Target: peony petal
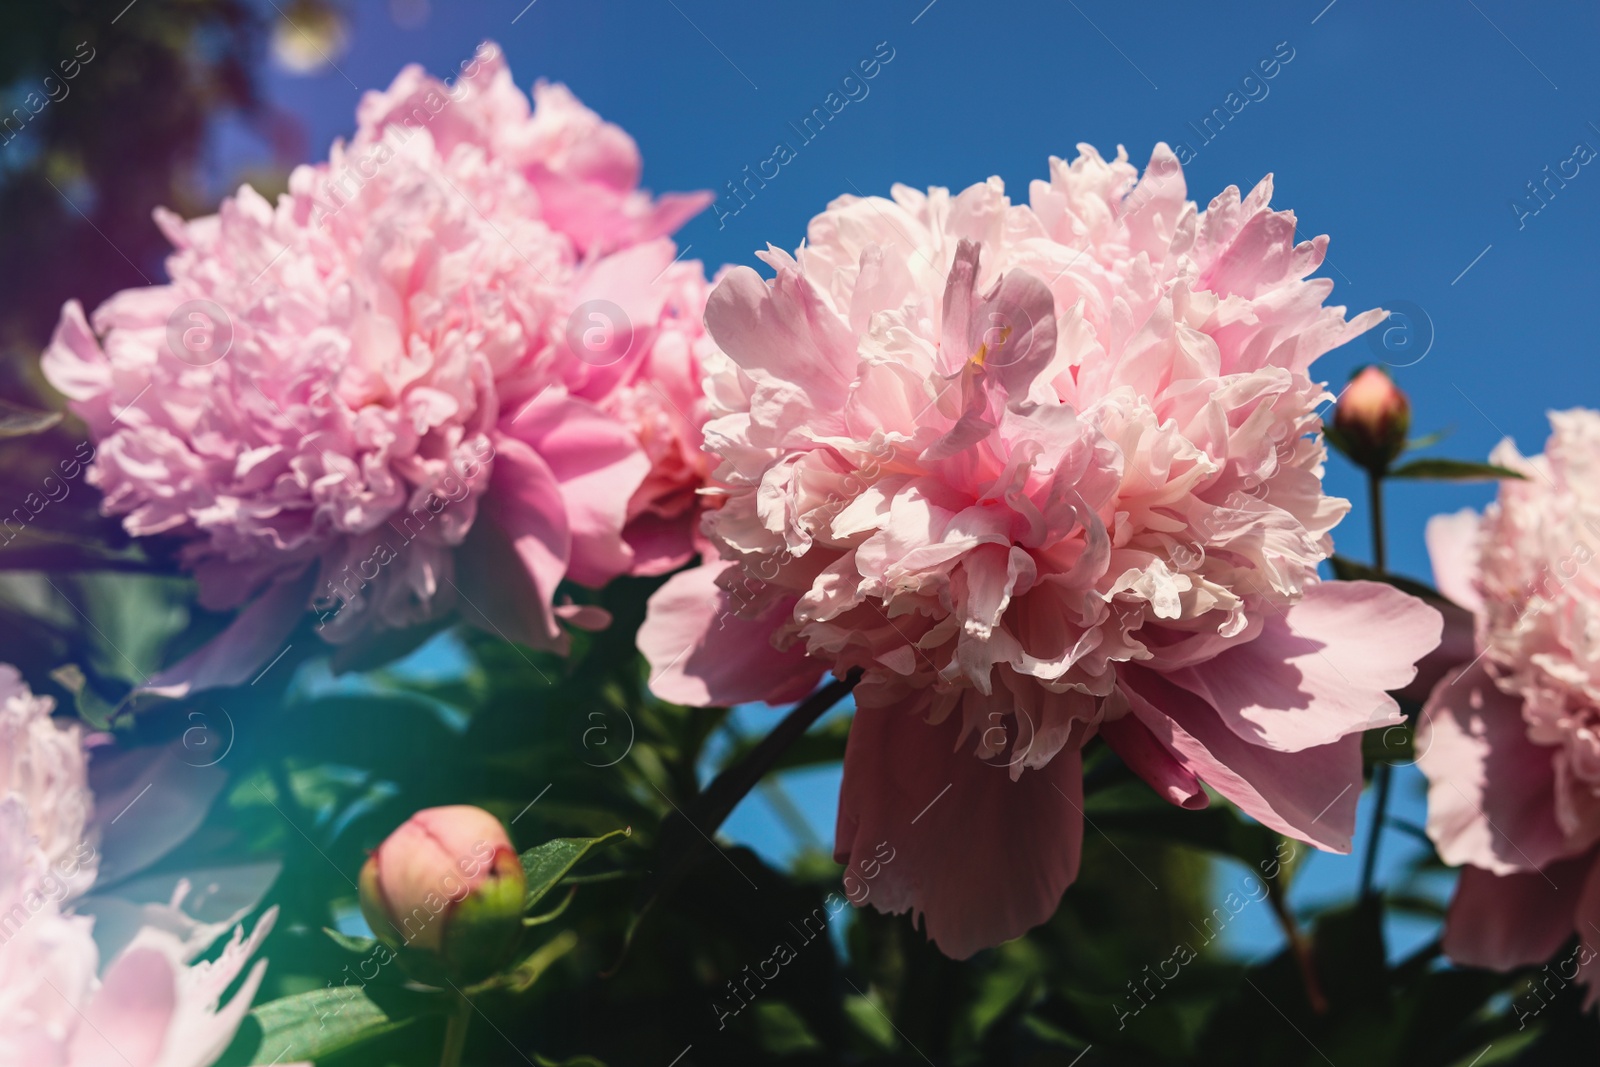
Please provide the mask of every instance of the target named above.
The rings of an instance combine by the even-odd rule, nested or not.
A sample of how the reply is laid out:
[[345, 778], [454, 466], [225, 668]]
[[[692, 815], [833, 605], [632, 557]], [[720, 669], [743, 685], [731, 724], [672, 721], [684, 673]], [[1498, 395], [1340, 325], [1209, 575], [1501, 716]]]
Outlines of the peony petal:
[[1481, 662], [1448, 674], [1436, 687], [1422, 713], [1415, 737], [1418, 765], [1428, 779], [1428, 831], [1442, 859], [1450, 865], [1472, 864], [1500, 874], [1536, 869], [1576, 850], [1562, 835], [1555, 816], [1553, 758], [1560, 748], [1529, 742], [1521, 703], [1499, 690]]
[[771, 645], [772, 632], [788, 617], [784, 601], [757, 619], [748, 619], [734, 612], [729, 593], [717, 585], [717, 578], [733, 564], [718, 562], [692, 568], [672, 577], [652, 597], [636, 644], [651, 666], [649, 687], [661, 699], [691, 706], [725, 706], [756, 701], [777, 705], [801, 699], [815, 688], [826, 669], [822, 663], [806, 658], [802, 644], [781, 652]]
[[1417, 598], [1379, 582], [1332, 582], [1314, 585], [1286, 612], [1268, 617], [1257, 639], [1231, 648], [1199, 665], [1167, 673], [1168, 678], [1206, 700], [1242, 739], [1289, 753], [1329, 744], [1348, 734], [1403, 722], [1397, 702], [1385, 692], [1401, 688], [1414, 678], [1416, 661], [1438, 645], [1443, 622], [1439, 612]]
[[1476, 588], [1482, 521], [1482, 515], [1470, 509], [1464, 509], [1453, 514], [1433, 516], [1425, 527], [1425, 538], [1437, 587], [1443, 595], [1470, 612], [1477, 613], [1483, 609], [1481, 596]]
[[[96, 750], [91, 760], [90, 781], [97, 802], [93, 824], [100, 839], [101, 860], [98, 886], [107, 886], [149, 867], [197, 830], [228, 778], [216, 765], [206, 765], [180, 742], [162, 747]], [[207, 730], [220, 736], [221, 730]]]
[[543, 459], [522, 441], [508, 439], [500, 441], [489, 493], [479, 518], [462, 549], [460, 563], [463, 618], [481, 628], [538, 649], [560, 647], [564, 638], [552, 611], [555, 589], [565, 575], [571, 544], [565, 507], [557, 480]]
[[[571, 547], [565, 575], [573, 581], [596, 587], [629, 570], [633, 555], [622, 537], [629, 499], [649, 472], [650, 464], [632, 433], [620, 423], [587, 402], [569, 397], [554, 387], [527, 403], [520, 412], [500, 424], [504, 437], [524, 443], [536, 452], [555, 480], [565, 507]], [[492, 486], [501, 484], [498, 458]], [[511, 526], [506, 531], [519, 541], [522, 532]]]
[[247, 605], [221, 633], [184, 659], [152, 676], [134, 691], [175, 699], [208, 689], [233, 687], [251, 680], [276, 656], [283, 652], [290, 635], [306, 612], [314, 583], [314, 574], [308, 570], [302, 574], [275, 582]]
[[1209, 799], [1198, 778], [1176, 759], [1134, 715], [1126, 715], [1121, 718], [1100, 723], [1099, 733], [1129, 768], [1172, 804], [1192, 810], [1208, 807]]
[[1594, 856], [1587, 855], [1553, 864], [1544, 871], [1517, 872], [1499, 875], [1471, 865], [1463, 868], [1446, 919], [1442, 943], [1445, 954], [1456, 964], [1503, 970], [1540, 963], [1552, 956], [1574, 933], [1574, 914], [1586, 879], [1594, 865]]
[[846, 325], [824, 305], [810, 281], [793, 269], [782, 270], [770, 285], [748, 266], [733, 268], [708, 297], [705, 316], [707, 329], [720, 346], [758, 383], [757, 399], [780, 414], [780, 425], [790, 418], [819, 410], [843, 413], [849, 394], [846, 386], [855, 371], [856, 344]]
[[152, 945], [136, 943], [111, 962], [94, 997], [82, 1014], [85, 1025], [75, 1031], [69, 1055], [70, 1067], [155, 1067], [168, 1040], [168, 1033], [178, 1009], [181, 961], [172, 953]]
[[1199, 697], [1149, 671], [1133, 668], [1119, 672], [1135, 716], [1184, 768], [1257, 820], [1280, 832], [1332, 852], [1349, 852], [1362, 780], [1361, 736], [1348, 735], [1328, 745], [1289, 753], [1249, 743], [1225, 725], [1219, 714]]
[[858, 708], [847, 745], [834, 859], [847, 865], [845, 888], [851, 899], [894, 915], [908, 910], [923, 917], [927, 934], [946, 955], [959, 959], [1021, 935], [1050, 918], [1078, 870], [1083, 829], [1081, 760], [1077, 749], [1063, 750], [1042, 769], [1026, 771], [1014, 780], [1006, 766], [984, 763], [961, 737], [959, 715], [933, 726], [900, 706]]

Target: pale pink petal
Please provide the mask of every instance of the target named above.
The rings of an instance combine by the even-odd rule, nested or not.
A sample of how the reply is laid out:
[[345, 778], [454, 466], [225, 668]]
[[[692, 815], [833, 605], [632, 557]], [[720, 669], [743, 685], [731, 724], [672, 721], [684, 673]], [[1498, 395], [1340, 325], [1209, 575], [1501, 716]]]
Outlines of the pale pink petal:
[[708, 298], [705, 317], [708, 330], [723, 350], [739, 361], [741, 367], [756, 383], [755, 403], [771, 411], [779, 427], [817, 410], [842, 413], [848, 393], [846, 385], [854, 371], [856, 345], [844, 322], [825, 307], [811, 282], [794, 270], [782, 270], [770, 285], [749, 267], [739, 267], [730, 271]]
[[1081, 764], [1077, 749], [1063, 750], [1042, 769], [1025, 771], [1014, 779], [1007, 765], [979, 760], [954, 715], [935, 726], [901, 706], [858, 708], [847, 745], [834, 855], [846, 867], [845, 892], [854, 900], [893, 914], [908, 911], [923, 920], [928, 937], [948, 956], [963, 960], [983, 948], [1020, 936], [1049, 919], [1078, 871], [1083, 830]]
[[1439, 644], [1442, 620], [1437, 609], [1385, 583], [1343, 581], [1314, 585], [1287, 612], [1267, 618], [1257, 639], [1234, 647], [1201, 664], [1168, 673], [1169, 679], [1201, 696], [1242, 739], [1289, 753], [1329, 744], [1348, 734], [1403, 722], [1399, 706], [1386, 691], [1400, 689], [1414, 678], [1416, 661]]
[[70, 1051], [70, 1067], [152, 1067], [159, 1063], [177, 1009], [180, 961], [167, 951], [135, 942], [107, 967], [100, 987], [83, 1013], [84, 1025], [77, 1029]]
[[669, 579], [652, 597], [636, 643], [650, 664], [649, 688], [660, 698], [688, 706], [723, 706], [758, 701], [776, 705], [799, 700], [816, 687], [824, 672], [823, 665], [806, 657], [799, 646], [780, 652], [772, 646], [771, 635], [787, 614], [781, 602], [756, 619], [748, 619], [734, 612], [729, 593], [716, 583], [729, 564], [718, 562], [694, 567]]
[[1292, 752], [1279, 751], [1247, 742], [1225, 724], [1217, 712], [1197, 696], [1148, 671], [1130, 670], [1124, 674], [1126, 692], [1135, 716], [1184, 768], [1258, 821], [1285, 834], [1333, 852], [1350, 852], [1357, 802], [1362, 786], [1361, 735], [1347, 735], [1328, 745]]
[[514, 438], [500, 441], [491, 486], [482, 517], [465, 544], [460, 565], [462, 612], [466, 620], [491, 632], [536, 648], [559, 647], [563, 635], [553, 613], [554, 591], [566, 573], [571, 541], [561, 488], [546, 462], [530, 447]]
[[1425, 538], [1432, 566], [1436, 586], [1444, 596], [1471, 612], [1477, 613], [1483, 607], [1481, 596], [1475, 585], [1478, 567], [1482, 522], [1482, 515], [1470, 509], [1464, 509], [1453, 514], [1433, 516], [1425, 526]]
[[1428, 832], [1446, 864], [1471, 864], [1499, 874], [1536, 869], [1576, 850], [1563, 835], [1555, 817], [1554, 758], [1559, 749], [1530, 742], [1520, 703], [1496, 686], [1481, 662], [1450, 673], [1438, 684], [1423, 711], [1415, 736], [1418, 766], [1428, 778]]
[[[571, 548], [565, 576], [582, 584], [598, 587], [630, 568], [631, 554], [621, 536], [627, 517], [628, 499], [649, 471], [649, 462], [630, 431], [587, 402], [563, 395], [560, 389], [552, 389], [528, 403], [523, 411], [500, 425], [503, 437], [523, 442], [534, 451], [556, 481], [565, 508]], [[499, 483], [499, 458], [494, 483]]]

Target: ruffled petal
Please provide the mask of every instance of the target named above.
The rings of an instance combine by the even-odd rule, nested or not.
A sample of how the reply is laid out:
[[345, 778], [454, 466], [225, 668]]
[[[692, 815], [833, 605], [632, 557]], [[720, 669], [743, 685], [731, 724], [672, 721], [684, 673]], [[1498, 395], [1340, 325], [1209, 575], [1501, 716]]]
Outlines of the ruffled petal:
[[924, 919], [927, 934], [945, 954], [958, 959], [1022, 934], [1049, 919], [1078, 871], [1083, 830], [1080, 756], [1076, 749], [1063, 750], [1045, 766], [1012, 778], [1008, 767], [979, 760], [955, 715], [934, 726], [902, 706], [858, 708], [847, 745], [834, 857], [847, 866], [845, 889], [852, 900], [895, 914], [908, 910]]

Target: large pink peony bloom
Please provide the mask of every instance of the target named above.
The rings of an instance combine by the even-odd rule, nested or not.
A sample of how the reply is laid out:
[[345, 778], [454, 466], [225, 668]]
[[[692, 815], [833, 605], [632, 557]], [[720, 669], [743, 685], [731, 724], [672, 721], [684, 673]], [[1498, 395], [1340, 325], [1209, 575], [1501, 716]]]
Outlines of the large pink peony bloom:
[[558, 86], [535, 86], [536, 111], [514, 83], [497, 48], [487, 43], [450, 84], [408, 67], [387, 91], [364, 97], [353, 141], [334, 145], [328, 162], [296, 169], [276, 207], [245, 186], [213, 216], [185, 222], [164, 211], [157, 219], [175, 246], [168, 284], [119, 293], [87, 319], [77, 303], [67, 305], [43, 366], [99, 443], [90, 477], [132, 535], [176, 534], [209, 609], [245, 608], [228, 639], [154, 681], [156, 689], [238, 683], [278, 650], [297, 619], [314, 604], [323, 636], [339, 644], [436, 620], [458, 606], [469, 620], [538, 647], [563, 647], [562, 620], [599, 625], [601, 614], [557, 604], [559, 582], [598, 585], [622, 573], [663, 573], [691, 558], [699, 435], [698, 362], [709, 345], [700, 322], [707, 287], [699, 263], [677, 261], [669, 233], [708, 201], [710, 194], [653, 199], [637, 188], [641, 160], [634, 142]]
[[641, 638], [658, 695], [689, 704], [795, 700], [827, 672], [863, 671], [845, 764], [835, 858], [864, 862], [883, 841], [897, 851], [873, 884], [878, 907], [924, 914], [928, 935], [955, 957], [1018, 935], [1049, 917], [1076, 872], [1082, 831], [1080, 749], [1097, 732], [1168, 801], [1191, 808], [1207, 804], [1203, 782], [1269, 826], [1333, 851], [1348, 851], [1361, 780], [1360, 731], [1401, 719], [1386, 691], [1405, 684], [1441, 632], [1436, 611], [1382, 584], [1318, 582], [1344, 502], [1322, 494], [1318, 407], [1329, 396], [1306, 368], [1381, 318], [1323, 306], [1332, 282], [1303, 279], [1321, 263], [1327, 238], [1296, 244], [1294, 216], [1269, 209], [1270, 178], [1242, 199], [1234, 187], [1197, 212], [1172, 152], [1159, 145], [1141, 182], [1123, 154], [1107, 162], [1086, 145], [1014, 207], [995, 178], [957, 194], [895, 187], [892, 199], [841, 197], [813, 221], [798, 253], [762, 252], [776, 279], [737, 268], [710, 295], [706, 324], [724, 354], [712, 358], [707, 448], [717, 455], [720, 504], [704, 525], [725, 558], [675, 577], [657, 594]]
[[51, 717], [53, 701], [33, 696], [14, 668], [0, 663], [0, 1063], [68, 1067], [121, 1063], [136, 1067], [204, 1067], [220, 1057], [247, 1012], [266, 965], [258, 961], [228, 1003], [220, 1002], [270, 929], [275, 913], [268, 911], [247, 940], [238, 928], [217, 960], [190, 965], [221, 931], [187, 921], [176, 909], [151, 909], [161, 922], [138, 930], [101, 974], [93, 918], [73, 912], [73, 904], [94, 879], [97, 863], [87, 756], [80, 727], [58, 725]]
[[1544, 455], [1524, 459], [1508, 440], [1494, 451], [1492, 461], [1525, 474], [1525, 480], [1502, 482], [1498, 499], [1481, 517], [1470, 510], [1433, 519], [1426, 532], [1439, 589], [1476, 616], [1474, 657], [1440, 679], [1426, 705], [1417, 738], [1418, 764], [1430, 781], [1428, 830], [1445, 862], [1464, 867], [1445, 927], [1444, 949], [1457, 962], [1504, 969], [1544, 961], [1576, 932], [1585, 945], [1576, 959], [1595, 999], [1594, 945], [1600, 945], [1600, 710], [1600, 577], [1594, 562], [1600, 554], [1600, 412], [1577, 410], [1550, 415], [1553, 431]]

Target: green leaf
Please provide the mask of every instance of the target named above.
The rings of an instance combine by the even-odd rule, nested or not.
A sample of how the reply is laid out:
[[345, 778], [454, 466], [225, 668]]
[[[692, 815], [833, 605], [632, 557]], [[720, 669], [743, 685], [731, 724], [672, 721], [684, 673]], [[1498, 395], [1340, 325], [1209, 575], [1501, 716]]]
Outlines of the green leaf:
[[1361, 580], [1384, 582], [1412, 595], [1430, 601], [1440, 601], [1444, 599], [1438, 591], [1423, 583], [1407, 577], [1381, 572], [1367, 564], [1336, 555], [1328, 560], [1337, 579], [1348, 581]]
[[591, 1056], [581, 1055], [564, 1060], [557, 1061], [541, 1055], [535, 1052], [533, 1058], [538, 1067], [607, 1067], [604, 1062]]
[[630, 827], [593, 838], [558, 838], [522, 853], [521, 858], [527, 884], [523, 910], [530, 910], [560, 882], [572, 868], [594, 850], [614, 839], [631, 836], [632, 831]]
[[1449, 481], [1479, 481], [1503, 479], [1523, 480], [1524, 476], [1518, 472], [1494, 464], [1434, 458], [1414, 460], [1388, 471], [1387, 477], [1399, 479]]
[[364, 956], [378, 946], [378, 941], [374, 938], [349, 935], [331, 928], [324, 927], [323, 932], [332, 940], [342, 948], [350, 952]]
[[570, 885], [568, 894], [555, 908], [536, 916], [527, 916], [522, 920], [524, 927], [531, 927], [544, 924], [554, 920], [564, 913], [576, 895], [577, 885]]
[[20, 407], [5, 401], [0, 401], [0, 438], [20, 437], [39, 433], [52, 427], [61, 421], [62, 415], [56, 412], [39, 412]]
[[1101, 832], [1160, 840], [1209, 851], [1233, 858], [1246, 866], [1264, 872], [1275, 872], [1297, 854], [1298, 846], [1287, 844], [1287, 855], [1279, 848], [1282, 841], [1277, 833], [1258, 823], [1245, 821], [1231, 806], [1215, 803], [1206, 808], [1192, 811], [1179, 809], [1158, 798], [1143, 782], [1127, 782], [1102, 790], [1085, 799], [1084, 809], [1093, 826]]
[[516, 965], [504, 978], [504, 984], [514, 992], [523, 992], [534, 984], [550, 966], [577, 946], [579, 938], [572, 930], [564, 930]]
[[317, 1060], [405, 1027], [424, 1015], [444, 1014], [444, 1002], [440, 997], [402, 989], [384, 988], [381, 1007], [364, 988], [347, 986], [314, 990], [261, 1004], [250, 1013], [246, 1028], [241, 1028], [241, 1038], [256, 1037], [256, 1047], [246, 1053], [248, 1060], [234, 1060], [232, 1048], [223, 1063], [267, 1064]]
[[1415, 438], [1408, 439], [1405, 445], [1404, 452], [1418, 451], [1434, 446], [1447, 438], [1455, 431], [1452, 426], [1447, 428]]
[[88, 684], [85, 674], [77, 664], [68, 663], [51, 672], [50, 677], [73, 695], [76, 709], [81, 718], [96, 730], [108, 730], [118, 709], [102, 699]]

